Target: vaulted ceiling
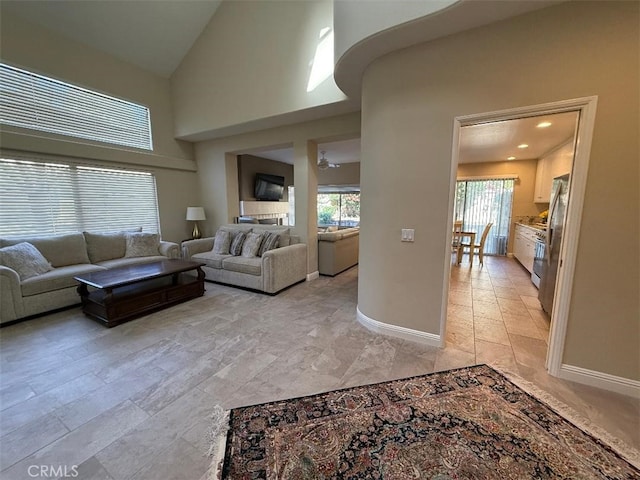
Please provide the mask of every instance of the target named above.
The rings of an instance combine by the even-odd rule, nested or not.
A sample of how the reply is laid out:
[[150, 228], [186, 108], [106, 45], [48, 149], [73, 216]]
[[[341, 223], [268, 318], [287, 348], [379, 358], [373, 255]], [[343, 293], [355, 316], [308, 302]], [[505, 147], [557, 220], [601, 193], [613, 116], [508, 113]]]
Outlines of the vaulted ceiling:
[[[0, 4], [2, 10], [18, 16], [72, 39], [164, 77], [170, 77], [214, 15], [223, 0], [148, 0], [144, 1], [110, 0], [79, 1], [75, 0], [3, 0]], [[537, 158], [554, 146], [571, 137], [576, 122], [566, 116], [556, 116], [552, 128], [542, 130], [535, 127], [540, 120], [523, 119], [462, 128], [460, 140], [460, 163], [505, 160], [512, 155], [518, 159]], [[319, 145], [318, 151], [326, 150], [327, 159], [335, 163], [360, 162], [360, 139], [354, 139]], [[289, 148], [252, 153], [276, 160], [293, 164], [293, 151]], [[458, 3], [461, 13], [468, 5], [466, 0]], [[516, 148], [520, 143], [527, 143], [531, 146], [525, 150]], [[438, 30], [440, 35], [446, 34], [446, 24], [443, 31]], [[487, 8], [491, 10], [491, 2], [487, 2]]]
[[72, 39], [164, 77], [169, 77], [175, 70], [216, 11], [222, 0], [189, 0], [137, 1], [115, 0], [109, 1], [43, 0], [2, 0], [1, 9]]

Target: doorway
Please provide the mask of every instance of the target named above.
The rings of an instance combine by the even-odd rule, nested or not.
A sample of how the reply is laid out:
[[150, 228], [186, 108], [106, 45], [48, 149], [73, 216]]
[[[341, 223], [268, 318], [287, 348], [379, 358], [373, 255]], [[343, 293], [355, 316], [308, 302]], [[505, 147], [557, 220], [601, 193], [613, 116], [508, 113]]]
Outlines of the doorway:
[[[530, 118], [567, 112], [578, 112], [579, 120], [575, 134], [575, 152], [571, 183], [571, 189], [564, 226], [564, 237], [559, 254], [561, 262], [556, 283], [556, 290], [546, 357], [546, 368], [551, 375], [558, 376], [560, 372], [566, 332], [568, 310], [571, 293], [581, 215], [590, 151], [591, 139], [597, 102], [597, 97], [584, 98], [490, 113], [460, 117], [454, 119], [454, 138], [452, 152], [451, 191], [449, 202], [450, 215], [449, 236], [453, 229], [454, 195], [460, 156], [461, 129], [466, 126], [489, 125], [493, 123], [526, 118]], [[441, 339], [445, 335], [448, 314], [443, 316], [441, 327]], [[447, 257], [446, 266], [450, 275], [452, 271], [450, 257]], [[448, 313], [448, 305], [444, 304], [443, 309]], [[448, 284], [445, 291], [449, 292]]]

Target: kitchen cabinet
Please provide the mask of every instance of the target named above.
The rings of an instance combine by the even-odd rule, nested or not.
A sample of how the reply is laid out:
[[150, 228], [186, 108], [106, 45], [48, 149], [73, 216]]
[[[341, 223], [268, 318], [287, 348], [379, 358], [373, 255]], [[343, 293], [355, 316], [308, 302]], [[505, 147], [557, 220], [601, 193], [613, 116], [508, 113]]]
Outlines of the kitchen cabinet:
[[549, 203], [550, 199], [553, 180], [555, 178], [570, 173], [572, 169], [574, 153], [573, 148], [573, 138], [558, 147], [548, 154], [538, 160], [536, 172], [534, 194], [534, 203]]
[[513, 253], [515, 258], [531, 273], [533, 270], [533, 265], [535, 250], [536, 238], [536, 229], [520, 224], [515, 224], [514, 244]]
[[535, 181], [534, 203], [549, 203], [551, 194], [552, 183], [553, 179], [552, 174], [551, 162], [549, 157], [544, 157], [538, 160], [537, 165]]

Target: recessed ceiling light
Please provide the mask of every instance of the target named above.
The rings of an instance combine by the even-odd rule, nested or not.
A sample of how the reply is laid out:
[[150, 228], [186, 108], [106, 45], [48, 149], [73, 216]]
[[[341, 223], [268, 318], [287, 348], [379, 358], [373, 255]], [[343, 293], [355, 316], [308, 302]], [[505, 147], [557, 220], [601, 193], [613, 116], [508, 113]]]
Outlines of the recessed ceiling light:
[[514, 156], [511, 156], [507, 157], [507, 160], [514, 160], [517, 158]]
[[518, 146], [517, 148], [521, 149], [528, 148], [529, 145], [524, 143], [519, 145]]
[[544, 121], [537, 124], [537, 128], [546, 128], [552, 125], [552, 123], [548, 121]]

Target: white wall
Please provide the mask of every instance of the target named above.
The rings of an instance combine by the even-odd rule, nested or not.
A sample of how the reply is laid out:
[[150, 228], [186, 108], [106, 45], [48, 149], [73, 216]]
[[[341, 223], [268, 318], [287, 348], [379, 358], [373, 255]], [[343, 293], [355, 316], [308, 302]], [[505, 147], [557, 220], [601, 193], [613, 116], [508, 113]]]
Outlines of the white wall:
[[188, 237], [189, 225], [184, 219], [187, 205], [199, 204], [199, 196], [193, 147], [190, 143], [175, 140], [173, 134], [173, 123], [169, 81], [105, 54], [2, 11], [0, 29], [1, 53], [2, 61], [29, 70], [145, 105], [150, 109], [154, 148], [153, 152], [130, 149], [24, 129], [3, 126], [0, 139], [3, 148], [75, 157], [97, 161], [103, 164], [115, 164], [143, 167], [154, 172], [156, 176], [162, 235], [165, 239], [179, 241]]
[[347, 50], [367, 38], [379, 32], [425, 16], [446, 8], [458, 2], [458, 0], [434, 0], [428, 1], [402, 0], [361, 0], [357, 1], [349, 0], [334, 0], [334, 18], [336, 30], [340, 32], [335, 45], [336, 58], [342, 57]]
[[[590, 160], [563, 363], [630, 379], [640, 380], [639, 269], [640, 176], [639, 141], [639, 4], [635, 2], [569, 2], [392, 53], [378, 59], [366, 69], [362, 86], [362, 154], [361, 183], [362, 195], [361, 212], [359, 309], [374, 320], [438, 335], [444, 295], [447, 280], [443, 257], [446, 247], [454, 117], [595, 95], [599, 98]], [[415, 228], [416, 243], [400, 243], [400, 228]]]
[[333, 28], [332, 0], [312, 0], [303, 2], [279, 1], [224, 1], [210, 22], [172, 77], [172, 92], [175, 109], [176, 133], [178, 137], [198, 139], [217, 137], [219, 133], [207, 137], [207, 132], [217, 132], [243, 124], [342, 101], [346, 98], [334, 83], [332, 75], [312, 92], [307, 92], [308, 81], [322, 29], [326, 27]]

